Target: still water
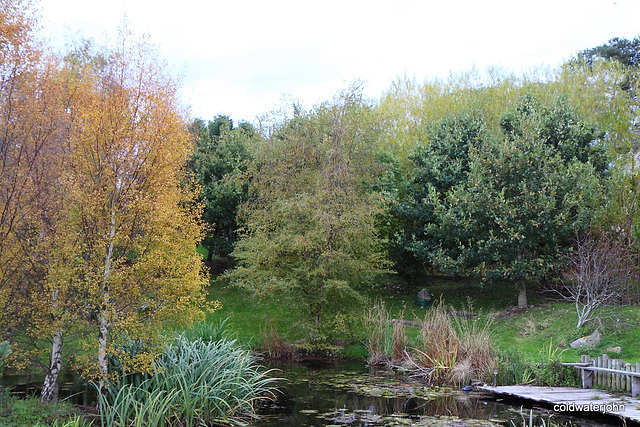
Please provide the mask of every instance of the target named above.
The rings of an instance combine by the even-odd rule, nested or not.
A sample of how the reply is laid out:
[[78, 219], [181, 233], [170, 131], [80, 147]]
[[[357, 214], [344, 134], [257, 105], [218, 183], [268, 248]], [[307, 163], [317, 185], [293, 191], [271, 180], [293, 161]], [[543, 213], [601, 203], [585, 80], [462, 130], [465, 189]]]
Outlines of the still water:
[[[529, 426], [530, 409], [516, 404], [509, 405], [486, 394], [478, 392], [465, 393], [459, 390], [429, 388], [417, 380], [390, 371], [370, 370], [361, 363], [350, 363], [306, 362], [301, 363], [271, 364], [272, 368], [280, 370], [275, 375], [286, 379], [280, 386], [281, 393], [273, 404], [261, 410], [261, 419], [252, 423], [254, 427], [285, 426], [452, 426]], [[533, 426], [568, 426], [583, 427], [620, 425], [604, 420], [588, 420], [554, 414], [544, 409], [533, 409]]]

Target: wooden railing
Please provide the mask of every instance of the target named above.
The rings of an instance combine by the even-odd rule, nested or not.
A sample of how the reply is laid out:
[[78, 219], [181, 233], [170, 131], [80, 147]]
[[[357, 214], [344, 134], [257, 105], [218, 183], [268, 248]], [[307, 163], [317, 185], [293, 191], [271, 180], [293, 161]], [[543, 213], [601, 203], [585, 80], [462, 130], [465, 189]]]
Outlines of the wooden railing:
[[586, 355], [582, 355], [579, 363], [564, 363], [564, 365], [573, 366], [577, 369], [581, 369], [582, 388], [591, 388], [595, 387], [616, 390], [631, 392], [633, 398], [640, 393], [640, 361], [634, 365], [623, 361], [619, 359], [610, 359], [608, 355], [604, 354], [593, 359]]

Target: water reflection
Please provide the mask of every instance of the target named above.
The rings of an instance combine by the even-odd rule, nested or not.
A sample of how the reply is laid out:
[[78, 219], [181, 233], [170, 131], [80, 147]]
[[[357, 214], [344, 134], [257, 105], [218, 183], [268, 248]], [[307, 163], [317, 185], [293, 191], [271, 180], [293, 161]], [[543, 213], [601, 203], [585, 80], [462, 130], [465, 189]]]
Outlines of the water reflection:
[[[474, 426], [513, 425], [529, 425], [529, 409], [507, 405], [495, 400], [489, 395], [477, 392], [465, 393], [459, 390], [431, 389], [421, 383], [389, 371], [369, 370], [361, 363], [287, 363], [270, 366], [280, 370], [279, 375], [288, 381], [280, 386], [282, 393], [274, 404], [262, 410], [262, 419], [251, 424], [256, 427], [277, 426], [318, 426], [341, 425], [364, 426], [405, 425], [423, 426], [428, 425], [455, 425]], [[591, 421], [556, 415], [542, 409], [534, 409], [534, 425], [546, 425], [583, 427], [616, 425], [599, 421]]]

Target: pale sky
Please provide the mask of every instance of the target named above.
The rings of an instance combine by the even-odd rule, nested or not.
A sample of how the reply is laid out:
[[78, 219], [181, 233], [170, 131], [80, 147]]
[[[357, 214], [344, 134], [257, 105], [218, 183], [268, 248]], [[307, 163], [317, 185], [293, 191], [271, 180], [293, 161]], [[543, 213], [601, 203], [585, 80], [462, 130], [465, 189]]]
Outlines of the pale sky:
[[384, 2], [375, 0], [224, 0], [109, 0], [40, 0], [41, 23], [53, 45], [63, 46], [66, 39], [82, 36], [95, 38], [98, 43], [107, 35], [114, 35], [125, 14], [135, 31], [149, 34], [151, 41], [160, 47], [162, 57], [182, 76], [183, 102], [190, 107], [192, 116], [210, 120], [219, 114], [228, 114], [237, 122], [241, 120], [253, 121], [255, 117], [280, 105], [285, 98], [300, 100], [307, 108], [330, 97], [356, 79], [365, 81], [365, 94], [376, 99], [400, 77], [406, 76], [421, 81], [441, 78], [475, 68], [482, 72], [493, 65], [519, 74], [538, 66], [556, 66], [581, 50], [602, 44], [614, 37], [632, 38], [640, 34], [640, 0], [438, 0], [397, 0]]

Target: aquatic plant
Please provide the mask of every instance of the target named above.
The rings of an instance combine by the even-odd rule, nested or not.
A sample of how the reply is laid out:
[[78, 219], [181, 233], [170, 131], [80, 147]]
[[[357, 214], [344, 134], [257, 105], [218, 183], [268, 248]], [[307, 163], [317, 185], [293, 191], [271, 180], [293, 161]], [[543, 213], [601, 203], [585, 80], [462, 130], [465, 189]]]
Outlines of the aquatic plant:
[[227, 339], [233, 336], [233, 332], [230, 332], [229, 323], [228, 324], [229, 318], [228, 317], [218, 322], [210, 322], [204, 321], [195, 323], [192, 327], [181, 333], [186, 338], [192, 341], [199, 339], [205, 342], [215, 342], [227, 338]]
[[[393, 327], [392, 342], [393, 356], [392, 360], [394, 364], [402, 364], [407, 358], [406, 347], [407, 349], [407, 338], [405, 330], [405, 325], [401, 322], [394, 322]], [[404, 317], [401, 313], [400, 318]]]
[[498, 385], [526, 384], [532, 381], [532, 365], [524, 359], [519, 351], [514, 347], [512, 347], [499, 354], [494, 363], [494, 367], [497, 371], [497, 381]]
[[[414, 375], [421, 376], [428, 382], [434, 384], [443, 384], [447, 383], [464, 384], [484, 380], [494, 367], [496, 355], [493, 346], [491, 328], [493, 318], [485, 318], [465, 312], [458, 312], [445, 305], [443, 301], [438, 302], [425, 312], [424, 318], [419, 321], [406, 321], [400, 313], [400, 319], [391, 320], [383, 301], [377, 300], [369, 309], [365, 321], [368, 328], [368, 347], [370, 364], [391, 364], [395, 367], [410, 367]], [[410, 334], [412, 338], [411, 345], [405, 329], [406, 325], [419, 328], [417, 336]]]
[[530, 410], [528, 416], [523, 410], [521, 406], [519, 413], [521, 420], [518, 424], [515, 420], [510, 420], [510, 427], [554, 427], [560, 425], [560, 424], [554, 421], [551, 414], [546, 420], [544, 418], [537, 416], [534, 417], [533, 410]]
[[[493, 325], [493, 318], [483, 318], [480, 316], [469, 316], [460, 315], [452, 317], [455, 325], [459, 340], [458, 357], [457, 363], [452, 370], [450, 379], [453, 383], [460, 384], [468, 384], [474, 381], [481, 381], [487, 378], [488, 374], [492, 371], [497, 355], [494, 347], [491, 329]], [[473, 312], [471, 304], [469, 302], [467, 312]]]
[[284, 358], [289, 358], [293, 356], [294, 350], [293, 346], [286, 342], [284, 340], [280, 334], [277, 323], [268, 319], [261, 328], [260, 333], [262, 344], [268, 355], [271, 358], [279, 359]]
[[441, 384], [447, 382], [449, 378], [449, 371], [455, 366], [457, 358], [460, 343], [453, 319], [442, 300], [433, 305], [432, 308], [426, 311], [421, 326], [418, 346], [414, 349], [418, 355], [418, 364], [420, 368], [428, 368], [422, 371], [431, 383]]
[[274, 398], [276, 379], [258, 365], [250, 353], [238, 347], [235, 341], [223, 340], [209, 343], [199, 339], [193, 341], [179, 335], [166, 349], [164, 353], [155, 363], [155, 373], [144, 381], [130, 382], [125, 378], [117, 384], [111, 384], [106, 391], [99, 390], [99, 405], [103, 426], [121, 426], [208, 425], [218, 423], [233, 424], [242, 418], [255, 417], [257, 407], [262, 400]]
[[369, 307], [365, 315], [364, 322], [367, 338], [366, 344], [369, 356], [369, 363], [372, 365], [384, 364], [388, 362], [388, 356], [390, 347], [391, 335], [390, 329], [391, 319], [383, 299], [377, 298]]

